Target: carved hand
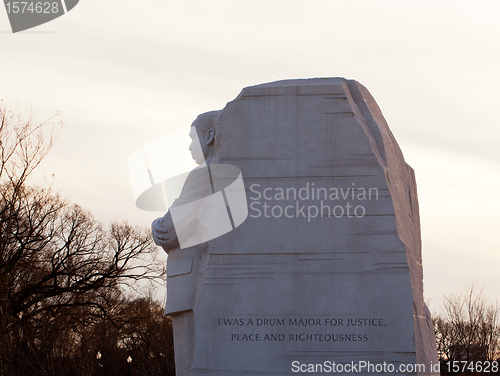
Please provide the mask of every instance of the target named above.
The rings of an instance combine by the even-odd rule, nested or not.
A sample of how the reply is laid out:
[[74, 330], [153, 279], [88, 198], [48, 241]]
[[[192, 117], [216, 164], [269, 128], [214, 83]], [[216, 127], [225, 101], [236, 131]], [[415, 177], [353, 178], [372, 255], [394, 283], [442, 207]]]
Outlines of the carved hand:
[[164, 250], [168, 253], [168, 251], [174, 248], [179, 247], [179, 243], [173, 222], [169, 211], [165, 216], [161, 218], [157, 218], [152, 224], [152, 231], [153, 239], [156, 245], [162, 246]]

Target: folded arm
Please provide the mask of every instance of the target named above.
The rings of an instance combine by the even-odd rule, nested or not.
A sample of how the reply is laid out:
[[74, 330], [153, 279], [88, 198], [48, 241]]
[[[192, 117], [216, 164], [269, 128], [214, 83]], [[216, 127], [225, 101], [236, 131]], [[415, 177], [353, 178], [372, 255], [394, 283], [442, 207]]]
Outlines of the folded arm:
[[177, 235], [170, 212], [167, 212], [164, 217], [158, 218], [152, 223], [152, 231], [153, 239], [156, 245], [162, 246], [164, 250], [168, 253], [173, 248], [179, 247], [179, 243]]

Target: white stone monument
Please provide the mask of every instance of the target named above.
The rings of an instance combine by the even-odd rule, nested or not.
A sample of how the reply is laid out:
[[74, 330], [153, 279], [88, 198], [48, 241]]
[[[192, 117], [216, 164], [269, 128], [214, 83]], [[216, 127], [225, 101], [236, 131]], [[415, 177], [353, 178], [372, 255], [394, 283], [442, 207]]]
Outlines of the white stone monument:
[[341, 78], [317, 78], [301, 80], [288, 80], [247, 87], [220, 112], [216, 125], [213, 163], [237, 166], [241, 172], [247, 197], [248, 217], [239, 227], [204, 244], [203, 251], [207, 256], [201, 271], [197, 269], [196, 299], [192, 313], [194, 321], [193, 365], [185, 374], [200, 376], [227, 375], [293, 375], [298, 373], [377, 374], [384, 366], [387, 371], [412, 366], [405, 374], [414, 375], [439, 374], [436, 346], [430, 314], [423, 301], [423, 281], [419, 213], [414, 172], [408, 165], [376, 102], [365, 87], [355, 81]]

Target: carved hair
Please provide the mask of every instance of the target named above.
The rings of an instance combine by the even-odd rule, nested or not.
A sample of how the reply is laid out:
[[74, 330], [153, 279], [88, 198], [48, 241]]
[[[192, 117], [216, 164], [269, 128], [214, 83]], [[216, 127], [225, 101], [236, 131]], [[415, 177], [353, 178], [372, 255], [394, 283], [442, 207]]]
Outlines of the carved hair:
[[200, 137], [204, 137], [209, 129], [213, 128], [215, 132], [218, 118], [222, 111], [223, 110], [217, 111], [212, 111], [201, 114], [197, 117], [196, 126], [197, 130], [199, 133]]

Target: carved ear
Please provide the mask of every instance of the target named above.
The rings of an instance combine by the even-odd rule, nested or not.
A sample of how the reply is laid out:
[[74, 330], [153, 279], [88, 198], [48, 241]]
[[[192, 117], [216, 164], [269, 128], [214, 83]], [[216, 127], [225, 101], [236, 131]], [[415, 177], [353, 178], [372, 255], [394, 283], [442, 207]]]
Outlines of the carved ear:
[[208, 144], [209, 146], [212, 142], [213, 143], [215, 136], [215, 132], [213, 128], [210, 128], [207, 132], [205, 138], [207, 146]]

